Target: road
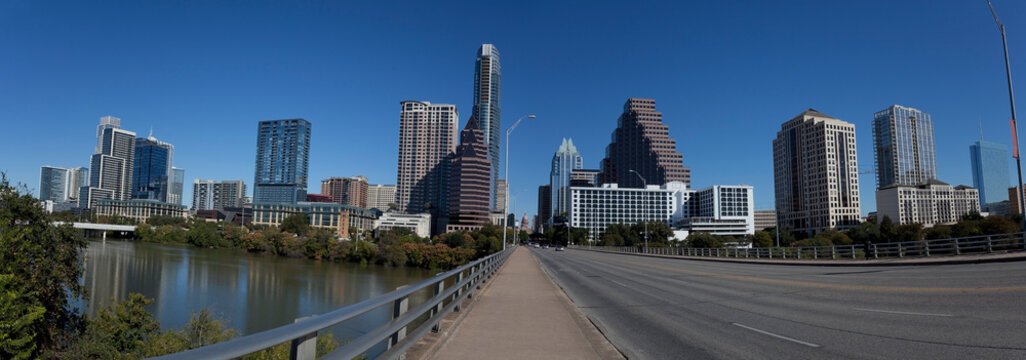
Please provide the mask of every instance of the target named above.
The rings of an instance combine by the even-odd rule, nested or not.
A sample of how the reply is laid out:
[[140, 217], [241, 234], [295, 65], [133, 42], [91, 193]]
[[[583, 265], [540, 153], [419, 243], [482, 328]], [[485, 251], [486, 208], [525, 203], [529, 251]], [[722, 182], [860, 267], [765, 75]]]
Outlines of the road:
[[577, 250], [532, 249], [543, 268], [628, 359], [1011, 359], [1026, 359], [1026, 262], [950, 265], [875, 267], [828, 267], [722, 263], [705, 261], [665, 259]]

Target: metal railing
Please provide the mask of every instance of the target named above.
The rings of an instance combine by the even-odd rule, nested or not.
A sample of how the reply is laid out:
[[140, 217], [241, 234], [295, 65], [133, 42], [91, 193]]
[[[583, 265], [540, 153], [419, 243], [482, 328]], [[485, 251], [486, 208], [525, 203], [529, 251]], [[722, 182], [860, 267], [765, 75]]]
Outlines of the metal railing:
[[1022, 233], [1007, 233], [955, 238], [871, 244], [868, 248], [863, 244], [801, 247], [737, 248], [726, 247], [722, 248], [654, 247], [620, 247], [595, 246], [590, 249], [628, 253], [679, 256], [731, 258], [780, 259], [796, 260], [876, 259], [886, 257], [899, 257], [918, 256], [925, 257], [941, 255], [958, 255], [980, 253], [991, 253], [997, 251], [1017, 251], [1026, 250], [1026, 242]]
[[[440, 331], [440, 320], [450, 312], [460, 311], [460, 304], [493, 275], [516, 248], [512, 248], [483, 258], [412, 285], [399, 287], [395, 291], [373, 297], [323, 314], [300, 319], [294, 323], [229, 341], [154, 358], [159, 359], [231, 359], [273, 347], [290, 341], [290, 359], [315, 359], [317, 332], [391, 304], [390, 318], [381, 319], [380, 325], [325, 355], [322, 359], [351, 359], [366, 353], [370, 349], [382, 343], [387, 343], [387, 350], [377, 357], [387, 359], [401, 357], [408, 348], [430, 331]], [[409, 298], [414, 292], [431, 290], [432, 297], [410, 310]], [[411, 330], [410, 324], [423, 317], [428, 318]]]

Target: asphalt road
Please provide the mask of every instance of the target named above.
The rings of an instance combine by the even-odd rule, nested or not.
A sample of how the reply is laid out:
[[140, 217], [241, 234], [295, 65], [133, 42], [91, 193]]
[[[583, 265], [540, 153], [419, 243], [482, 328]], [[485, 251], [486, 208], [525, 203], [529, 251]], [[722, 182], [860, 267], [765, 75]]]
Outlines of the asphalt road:
[[656, 258], [575, 250], [531, 249], [544, 269], [623, 354], [633, 359], [1026, 359], [1026, 262], [921, 266], [865, 267], [832, 267], [743, 264]]

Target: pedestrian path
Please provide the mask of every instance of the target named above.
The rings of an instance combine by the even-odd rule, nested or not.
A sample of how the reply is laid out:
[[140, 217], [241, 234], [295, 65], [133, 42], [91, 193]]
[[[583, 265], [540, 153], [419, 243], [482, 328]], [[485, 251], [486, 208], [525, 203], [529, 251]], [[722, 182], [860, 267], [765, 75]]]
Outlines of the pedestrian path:
[[541, 269], [540, 265], [527, 248], [520, 247], [512, 254], [503, 267], [493, 279], [493, 283], [475, 296], [477, 302], [464, 319], [448, 337], [445, 344], [430, 358], [437, 359], [623, 359], [622, 355], [609, 343]]

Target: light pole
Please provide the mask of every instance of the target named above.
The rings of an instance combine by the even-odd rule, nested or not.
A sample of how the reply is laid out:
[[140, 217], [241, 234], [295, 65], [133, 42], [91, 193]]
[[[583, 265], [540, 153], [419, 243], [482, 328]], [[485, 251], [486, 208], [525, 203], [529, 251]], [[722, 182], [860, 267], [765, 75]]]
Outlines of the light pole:
[[[1018, 176], [1018, 182], [1017, 184], [1020, 208], [1020, 212], [1022, 212], [1023, 204], [1026, 204], [1026, 194], [1024, 194], [1021, 162], [1019, 154], [1018, 133], [1016, 123], [1016, 116], [1011, 76], [1010, 71], [1010, 67], [1005, 29], [1004, 25], [999, 21], [991, 2], [987, 0], [988, 5], [991, 11], [995, 21], [999, 28], [1002, 38], [1006, 71], [1011, 114], [1011, 127], [1013, 142], [1013, 156], [1016, 160]], [[1023, 231], [1026, 231], [1026, 217], [1022, 219]]]
[[535, 115], [531, 114], [520, 117], [516, 122], [506, 130], [506, 145], [505, 166], [504, 173], [506, 182], [505, 183], [505, 198], [503, 212], [503, 250], [506, 250], [507, 234], [507, 228], [509, 224], [507, 224], [509, 204], [509, 185], [510, 181], [508, 172], [509, 164], [509, 147], [510, 149], [509, 137], [512, 132], [524, 118], [535, 118]]
[[[645, 233], [644, 237], [645, 245], [645, 250], [647, 253], [648, 243], [648, 230], [647, 225], [648, 221], [644, 221]], [[638, 176], [643, 182], [643, 185], [646, 190], [647, 188], [647, 182], [643, 176], [638, 172], [632, 169], [628, 171], [631, 172]], [[646, 213], [647, 215], [647, 210]]]

